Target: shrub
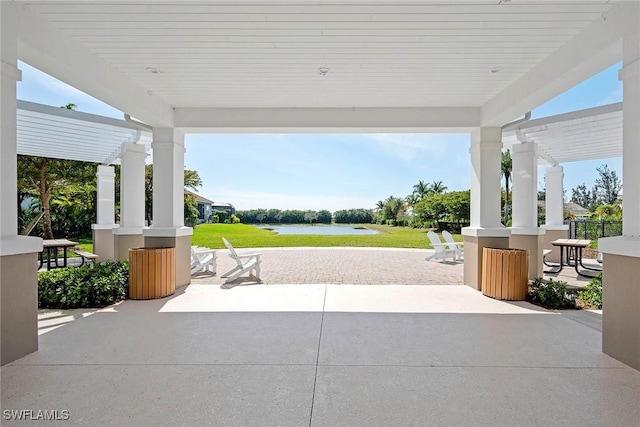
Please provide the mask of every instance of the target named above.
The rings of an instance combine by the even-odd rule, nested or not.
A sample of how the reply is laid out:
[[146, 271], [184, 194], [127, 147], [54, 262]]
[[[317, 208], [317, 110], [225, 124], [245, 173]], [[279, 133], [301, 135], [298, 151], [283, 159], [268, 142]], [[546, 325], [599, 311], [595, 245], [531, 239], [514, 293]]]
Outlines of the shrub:
[[602, 309], [602, 276], [603, 275], [599, 274], [589, 282], [582, 291], [579, 292], [578, 295], [584, 307]]
[[531, 282], [529, 289], [529, 300], [546, 308], [558, 309], [569, 308], [575, 308], [575, 301], [576, 295], [567, 290], [567, 283], [563, 281], [555, 281], [552, 279], [546, 282], [541, 278], [536, 278]]
[[237, 224], [241, 222], [239, 218], [234, 214], [233, 213], [230, 217], [232, 225], [233, 224]]
[[109, 262], [97, 263], [93, 267], [89, 265], [59, 269], [38, 273], [38, 308], [62, 308], [67, 309], [72, 308], [103, 307], [127, 298], [128, 292], [128, 262]]

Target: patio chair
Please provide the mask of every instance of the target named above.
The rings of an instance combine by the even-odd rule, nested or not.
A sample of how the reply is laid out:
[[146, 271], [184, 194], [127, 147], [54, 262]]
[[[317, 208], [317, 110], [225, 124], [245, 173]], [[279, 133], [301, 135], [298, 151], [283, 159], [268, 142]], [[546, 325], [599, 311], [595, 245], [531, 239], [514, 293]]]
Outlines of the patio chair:
[[216, 251], [208, 248], [204, 248], [195, 246], [191, 246], [191, 275], [201, 271], [208, 272], [212, 272], [214, 276], [216, 273], [217, 262], [217, 258]]
[[224, 236], [222, 239], [229, 252], [229, 256], [238, 264], [233, 268], [219, 277], [228, 279], [224, 282], [227, 283], [232, 282], [243, 274], [243, 273], [248, 272], [250, 276], [253, 275], [260, 283], [260, 265], [261, 261], [260, 259], [261, 253], [251, 252], [236, 252], [232, 245]]
[[425, 259], [428, 261], [434, 259], [439, 259], [443, 262], [449, 257], [451, 257], [454, 263], [456, 259], [456, 250], [448, 248], [447, 244], [441, 242], [439, 238], [435, 232], [429, 231], [427, 234], [431, 244], [436, 252]]
[[447, 231], [443, 229], [442, 234], [445, 241], [449, 248], [456, 251], [456, 260], [462, 260], [464, 250], [463, 245], [464, 247], [464, 242], [456, 242], [451, 234]]

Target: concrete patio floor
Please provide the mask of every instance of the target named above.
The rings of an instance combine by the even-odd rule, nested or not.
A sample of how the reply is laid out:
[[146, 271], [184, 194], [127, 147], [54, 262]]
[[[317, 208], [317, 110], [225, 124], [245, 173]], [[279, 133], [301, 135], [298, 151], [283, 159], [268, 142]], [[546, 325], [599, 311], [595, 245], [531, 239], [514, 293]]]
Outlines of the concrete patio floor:
[[[586, 311], [551, 312], [524, 302], [503, 302], [484, 297], [481, 293], [462, 285], [405, 286], [333, 285], [252, 285], [222, 286], [218, 283], [204, 282], [180, 288], [172, 297], [149, 301], [128, 301], [100, 310], [41, 311], [39, 351], [1, 368], [3, 425], [32, 425], [44, 423], [7, 420], [5, 410], [49, 410], [68, 411], [69, 419], [60, 422], [66, 425], [145, 426], [176, 425], [279, 426], [396, 425], [599, 425], [640, 426], [640, 373], [601, 353], [600, 314]], [[421, 253], [424, 269], [447, 268], [460, 266], [425, 262]]]

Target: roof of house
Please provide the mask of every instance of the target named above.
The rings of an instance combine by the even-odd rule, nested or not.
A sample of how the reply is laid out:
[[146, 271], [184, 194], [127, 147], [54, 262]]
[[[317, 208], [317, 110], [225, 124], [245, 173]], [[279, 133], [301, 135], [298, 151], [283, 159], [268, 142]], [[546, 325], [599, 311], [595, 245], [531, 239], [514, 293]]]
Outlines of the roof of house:
[[[573, 214], [580, 214], [589, 212], [588, 209], [587, 209], [576, 203], [570, 202], [565, 202], [564, 204], [564, 208]], [[539, 200], [538, 202], [538, 206], [542, 208], [546, 207], [545, 206], [545, 201], [543, 200]]]
[[194, 196], [198, 202], [200, 202], [204, 204], [209, 204], [213, 205], [215, 202], [200, 195], [191, 191], [184, 189], [184, 193], [187, 194]]

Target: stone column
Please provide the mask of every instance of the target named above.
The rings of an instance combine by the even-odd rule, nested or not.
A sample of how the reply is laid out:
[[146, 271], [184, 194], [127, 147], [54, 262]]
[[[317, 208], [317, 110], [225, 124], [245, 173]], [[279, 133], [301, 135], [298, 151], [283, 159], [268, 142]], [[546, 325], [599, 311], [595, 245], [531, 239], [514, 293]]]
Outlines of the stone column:
[[537, 164], [536, 147], [533, 142], [525, 142], [513, 146], [511, 153], [513, 165], [512, 175], [513, 179], [513, 212], [510, 242], [510, 247], [529, 251], [529, 278], [542, 277], [543, 273], [542, 255], [544, 230], [539, 228], [537, 222]]
[[191, 257], [190, 253], [192, 228], [184, 226], [184, 135], [172, 128], [153, 128], [153, 223], [144, 233], [146, 247], [174, 247], [176, 251], [176, 286], [183, 286], [190, 283], [190, 269]]
[[115, 258], [113, 229], [117, 227], [114, 222], [115, 206], [115, 172], [112, 166], [99, 165], [96, 172], [97, 184], [97, 213], [96, 224], [92, 224], [93, 244], [93, 252], [98, 255], [100, 261], [109, 260], [114, 260]]
[[42, 249], [42, 238], [18, 236], [17, 205], [17, 116], [16, 85], [21, 79], [21, 73], [17, 66], [17, 27], [16, 8], [21, 6], [11, 2], [0, 2], [0, 197], [2, 201], [0, 208], [0, 363], [3, 365], [38, 350], [37, 306], [37, 255]]
[[143, 232], [145, 216], [145, 166], [146, 150], [144, 145], [123, 142], [121, 154], [120, 201], [120, 227], [113, 229], [114, 238], [114, 254], [116, 260], [128, 260], [128, 249], [144, 246]]
[[551, 245], [551, 242], [558, 239], [565, 239], [569, 237], [568, 231], [570, 226], [564, 224], [564, 199], [563, 184], [564, 174], [562, 166], [555, 165], [547, 168], [545, 172], [545, 224], [543, 227], [545, 232], [543, 249], [552, 251], [546, 258], [547, 261], [556, 262], [560, 262], [560, 251], [558, 247]]
[[623, 174], [624, 192], [623, 215], [623, 236], [599, 239], [599, 249], [603, 254], [603, 352], [640, 371], [640, 309], [638, 305], [640, 301], [640, 282], [637, 275], [640, 270], [640, 167], [640, 88], [640, 2], [625, 3], [627, 23], [623, 40], [623, 66], [618, 75], [623, 84]]
[[501, 168], [502, 130], [498, 126], [490, 128], [479, 128], [471, 133], [471, 145], [470, 149], [471, 163], [471, 226], [463, 228], [462, 232], [465, 245], [464, 284], [481, 291], [482, 252], [483, 247], [508, 248], [510, 231], [500, 223], [501, 182]]

